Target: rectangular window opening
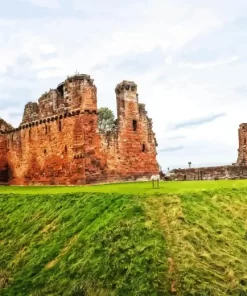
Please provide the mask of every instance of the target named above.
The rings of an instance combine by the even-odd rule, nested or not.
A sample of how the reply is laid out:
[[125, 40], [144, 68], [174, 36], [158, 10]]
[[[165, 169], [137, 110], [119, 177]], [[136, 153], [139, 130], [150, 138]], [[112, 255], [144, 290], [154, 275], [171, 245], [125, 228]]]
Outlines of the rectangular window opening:
[[134, 120], [132, 122], [133, 131], [136, 131], [137, 129], [137, 122], [138, 121]]

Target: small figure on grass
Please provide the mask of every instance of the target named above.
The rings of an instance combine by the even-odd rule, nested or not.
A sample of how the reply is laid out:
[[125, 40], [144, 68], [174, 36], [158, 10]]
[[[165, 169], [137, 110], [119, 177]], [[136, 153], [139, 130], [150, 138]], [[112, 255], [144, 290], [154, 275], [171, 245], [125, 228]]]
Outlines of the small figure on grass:
[[156, 182], [156, 188], [159, 188], [160, 175], [152, 175], [150, 180], [152, 181], [152, 187], [154, 190], [155, 186], [155, 180]]

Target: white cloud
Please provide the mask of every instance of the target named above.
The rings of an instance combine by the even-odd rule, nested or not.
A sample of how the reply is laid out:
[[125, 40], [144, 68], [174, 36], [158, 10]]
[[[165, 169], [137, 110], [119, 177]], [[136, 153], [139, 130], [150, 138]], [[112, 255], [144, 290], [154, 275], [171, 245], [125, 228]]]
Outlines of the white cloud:
[[56, 53], [57, 51], [55, 47], [53, 46], [55, 45], [49, 44], [41, 44], [43, 45], [39, 45], [41, 46], [39, 47], [42, 52], [46, 54]]
[[[114, 89], [117, 83], [124, 79], [134, 80], [137, 84], [141, 102], [145, 103], [149, 116], [153, 118], [154, 126], [160, 149], [167, 149], [158, 158], [163, 167], [186, 164], [191, 160], [193, 164], [212, 163], [231, 163], [237, 159], [237, 129], [240, 122], [247, 121], [246, 115], [247, 101], [244, 94], [236, 92], [234, 88], [246, 86], [247, 66], [245, 55], [246, 49], [246, 24], [231, 31], [232, 22], [239, 17], [247, 17], [243, 8], [247, 8], [246, 1], [240, 0], [217, 1], [209, 0], [196, 1], [162, 0], [121, 1], [105, 0], [94, 0], [84, 3], [78, 0], [71, 0], [69, 5], [70, 17], [65, 17], [67, 9], [59, 1], [45, 0], [29, 0], [33, 5], [51, 8], [57, 8], [56, 13], [61, 13], [60, 18], [31, 16], [27, 19], [16, 18], [8, 21], [0, 19], [0, 90], [7, 99], [25, 104], [28, 100], [36, 100], [45, 91], [56, 86], [60, 81], [76, 71], [90, 74], [95, 81], [98, 91], [98, 106], [110, 106], [116, 112], [116, 106]], [[226, 116], [206, 124], [190, 127], [178, 131], [166, 129], [170, 124], [226, 112]], [[8, 107], [0, 115], [17, 125], [17, 118], [11, 118], [10, 114], [23, 110]], [[207, 49], [214, 54], [208, 60], [203, 56], [204, 50], [193, 60], [193, 55], [198, 49]], [[31, 97], [27, 97], [27, 92], [22, 94], [11, 93], [13, 87], [31, 90]], [[188, 60], [180, 58], [185, 53], [189, 53], [192, 58]], [[184, 147], [173, 151], [168, 147]]]
[[201, 63], [180, 63], [180, 67], [182, 67], [194, 69], [212, 69], [216, 67], [226, 65], [230, 63], [232, 63], [240, 59], [239, 58], [238, 56], [234, 56], [229, 59], [225, 60], [217, 60], [213, 62]]
[[[61, 70], [59, 69], [47, 69], [49, 70], [44, 70], [37, 73], [37, 78], [42, 79], [47, 79], [53, 77], [57, 77], [61, 76]], [[52, 86], [51, 87], [52, 89]]]
[[56, 9], [60, 8], [60, 5], [58, 0], [22, 0], [20, 1], [25, 1], [37, 6], [50, 8], [52, 9]]

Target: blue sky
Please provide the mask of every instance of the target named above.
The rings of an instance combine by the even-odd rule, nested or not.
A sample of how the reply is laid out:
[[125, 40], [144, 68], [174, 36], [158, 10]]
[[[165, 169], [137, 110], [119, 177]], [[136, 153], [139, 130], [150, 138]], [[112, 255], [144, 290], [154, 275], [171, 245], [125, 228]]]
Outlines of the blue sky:
[[237, 160], [238, 130], [239, 124], [247, 121], [247, 0], [127, 0], [123, 1], [115, 0], [10, 0], [2, 2], [0, 13], [0, 58], [1, 62], [0, 73], [0, 116], [17, 126], [21, 120], [24, 105], [29, 101], [37, 101], [40, 95], [77, 71], [91, 75], [98, 89], [98, 106], [107, 106], [116, 111], [115, 95], [114, 91], [116, 84], [123, 80], [134, 80], [138, 85], [139, 101], [146, 104], [149, 115], [153, 120], [158, 142], [158, 159], [163, 168], [187, 167], [190, 160], [193, 166], [231, 164]]

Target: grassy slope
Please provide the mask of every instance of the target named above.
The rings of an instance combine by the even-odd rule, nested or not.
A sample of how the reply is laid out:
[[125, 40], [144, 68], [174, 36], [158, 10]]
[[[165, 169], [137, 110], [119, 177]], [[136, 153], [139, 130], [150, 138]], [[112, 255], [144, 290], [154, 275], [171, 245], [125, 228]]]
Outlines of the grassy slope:
[[[182, 194], [163, 194], [164, 187], [159, 192], [151, 189], [152, 195], [96, 193], [75, 193], [71, 194], [41, 195], [34, 194], [37, 188], [15, 188], [15, 192], [23, 192], [22, 196], [4, 193], [0, 195], [1, 210], [0, 215], [0, 286], [5, 284], [5, 289], [0, 290], [0, 295], [169, 295], [171, 290], [180, 295], [247, 295], [247, 188], [232, 189], [219, 189], [189, 193], [187, 187]], [[119, 186], [136, 193], [147, 191], [147, 184], [128, 184]], [[220, 187], [246, 187], [244, 182], [213, 183]], [[184, 186], [191, 187], [196, 185], [198, 190], [205, 188], [207, 182], [183, 182]], [[97, 186], [97, 190], [114, 191], [118, 185]], [[163, 183], [161, 186], [181, 186], [176, 190], [182, 192], [182, 183]], [[86, 190], [74, 187], [70, 189]], [[47, 192], [55, 188], [46, 188]], [[28, 194], [24, 194], [26, 190], [30, 190]], [[58, 190], [64, 191], [66, 187]], [[95, 190], [96, 186], [90, 188]]]
[[0, 201], [3, 208], [1, 216], [1, 232], [0, 237], [1, 243], [0, 256], [1, 268], [12, 280], [8, 288], [4, 290], [3, 295], [64, 295], [83, 295], [83, 291], [90, 295], [110, 295], [113, 290], [119, 295], [131, 295], [131, 291], [135, 291], [139, 295], [152, 295], [152, 291], [166, 291], [165, 272], [167, 268], [166, 257], [166, 243], [162, 234], [156, 227], [148, 230], [146, 223], [147, 218], [141, 201], [143, 198], [121, 195], [88, 194], [25, 196], [2, 196]]

